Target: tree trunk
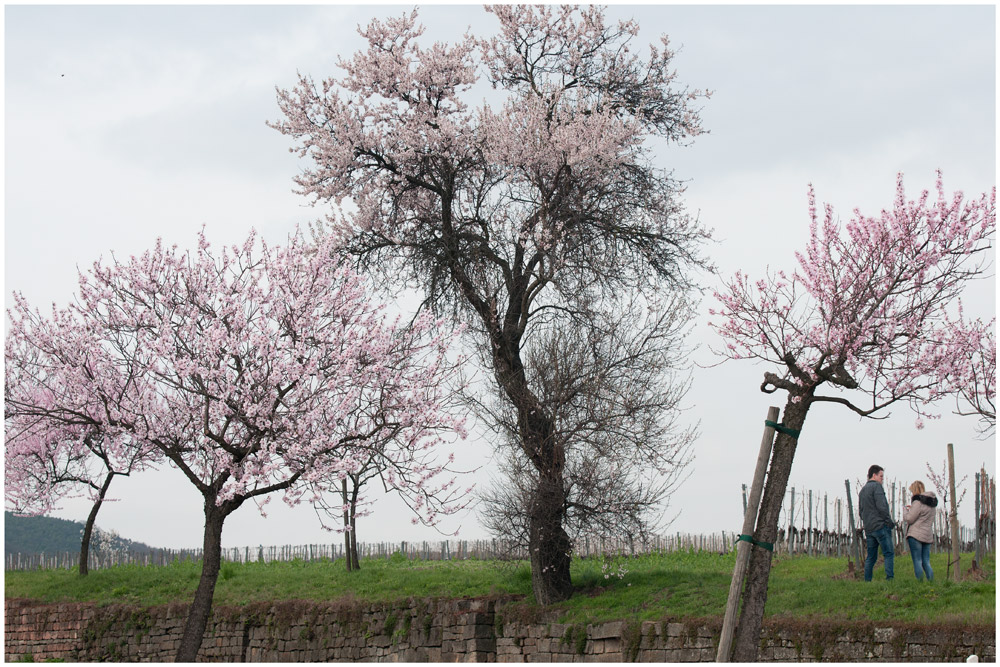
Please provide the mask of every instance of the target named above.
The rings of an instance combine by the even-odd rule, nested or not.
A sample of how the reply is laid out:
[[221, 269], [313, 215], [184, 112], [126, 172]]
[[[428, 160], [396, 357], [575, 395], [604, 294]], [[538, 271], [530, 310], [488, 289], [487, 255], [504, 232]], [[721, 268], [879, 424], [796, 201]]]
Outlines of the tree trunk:
[[348, 492], [346, 476], [342, 481], [342, 487], [341, 487], [343, 506], [344, 544], [344, 551], [347, 571], [349, 572], [355, 569], [352, 564], [351, 534], [350, 525]]
[[93, 529], [95, 525], [97, 515], [105, 497], [111, 482], [116, 473], [110, 471], [99, 491], [99, 495], [92, 508], [86, 522], [82, 537], [79, 564], [79, 575], [84, 576], [88, 575], [89, 569], [89, 550]]
[[548, 605], [571, 598], [573, 590], [570, 576], [571, 542], [563, 527], [563, 520], [565, 516], [565, 495], [561, 477], [555, 478], [540, 475], [529, 517], [529, 548], [533, 590], [537, 604]]
[[555, 426], [539, 400], [530, 389], [520, 356], [519, 339], [512, 335], [497, 335], [493, 341], [493, 365], [497, 379], [518, 414], [518, 433], [522, 450], [538, 473], [538, 485], [527, 511], [529, 528], [528, 546], [532, 572], [532, 586], [537, 604], [546, 605], [569, 599], [573, 591], [570, 575], [571, 542], [563, 527], [566, 510], [566, 495], [564, 487], [565, 450], [554, 436]]
[[[767, 596], [767, 589], [773, 554], [771, 550], [753, 545], [749, 562], [741, 612], [734, 639], [733, 662], [752, 662], [757, 660], [762, 623]], [[772, 544], [777, 540], [778, 522], [797, 444], [797, 439], [785, 433], [779, 433], [776, 439], [753, 538], [757, 541]], [[784, 408], [783, 426], [790, 429], [801, 430], [809, 405], [809, 397], [803, 397], [799, 403], [793, 403], [790, 396]]]
[[202, 573], [189, 611], [180, 645], [174, 661], [179, 662], [195, 662], [211, 612], [214, 591], [221, 565], [221, 538], [224, 520], [237, 507], [231, 507], [228, 502], [221, 507], [216, 506], [214, 497], [205, 497], [205, 523], [203, 543]]
[[360, 563], [358, 553], [356, 523], [356, 507], [359, 493], [360, 481], [356, 478], [352, 478], [353, 486], [350, 502], [350, 543], [351, 557], [354, 570], [360, 570]]

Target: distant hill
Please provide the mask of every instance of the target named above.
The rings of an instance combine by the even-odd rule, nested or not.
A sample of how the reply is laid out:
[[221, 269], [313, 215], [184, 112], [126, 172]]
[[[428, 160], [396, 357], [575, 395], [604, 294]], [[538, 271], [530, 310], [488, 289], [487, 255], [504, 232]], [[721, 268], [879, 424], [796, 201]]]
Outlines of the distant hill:
[[[84, 523], [45, 516], [31, 517], [20, 517], [8, 512], [4, 512], [5, 554], [18, 553], [26, 554], [43, 552], [50, 554], [65, 552], [79, 552]], [[156, 551], [148, 545], [123, 538], [114, 534], [103, 532], [103, 542], [107, 542], [113, 549], [139, 553]], [[95, 532], [101, 530], [95, 526]]]

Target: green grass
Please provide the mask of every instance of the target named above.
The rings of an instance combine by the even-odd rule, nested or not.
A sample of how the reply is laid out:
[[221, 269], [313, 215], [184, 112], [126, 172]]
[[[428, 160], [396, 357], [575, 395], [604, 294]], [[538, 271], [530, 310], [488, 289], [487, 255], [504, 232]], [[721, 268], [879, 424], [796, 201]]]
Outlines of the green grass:
[[[250, 602], [272, 600], [328, 600], [345, 597], [373, 601], [388, 601], [411, 597], [469, 597], [492, 594], [504, 595], [530, 592], [530, 573], [526, 565], [511, 574], [482, 561], [411, 562], [400, 559], [372, 559], [362, 561], [361, 571], [347, 573], [343, 560], [306, 562], [301, 560], [266, 563], [223, 563], [215, 590], [214, 603], [218, 605], [242, 605]], [[129, 565], [91, 571], [87, 577], [79, 577], [75, 571], [55, 570], [5, 573], [5, 596], [30, 598], [53, 602], [70, 601], [92, 601], [101, 604], [128, 603], [146, 606], [191, 601], [201, 573], [200, 562], [183, 561], [160, 567]]]
[[[410, 561], [397, 557], [387, 560], [364, 560], [360, 572], [346, 573], [343, 561], [224, 564], [215, 593], [215, 605], [239, 605], [268, 600], [322, 600], [349, 599], [385, 602], [412, 597], [474, 597], [490, 595], [524, 595], [526, 600], [510, 611], [533, 612], [529, 567], [524, 563], [498, 563], [486, 561]], [[937, 579], [934, 583], [916, 583], [908, 556], [897, 557], [897, 580], [887, 583], [880, 567], [872, 584], [845, 578], [846, 558], [777, 557], [773, 564], [766, 616], [805, 619], [858, 620], [940, 623], [994, 624], [995, 620], [995, 562], [991, 557], [985, 564], [986, 577], [957, 584], [945, 581], [946, 555], [931, 556]], [[721, 616], [724, 612], [735, 555], [681, 552], [621, 560], [628, 572], [620, 579], [613, 574], [607, 579], [598, 559], [574, 560], [572, 574], [578, 593], [569, 601], [550, 607], [561, 622], [576, 623], [626, 619], [632, 621]], [[129, 603], [146, 606], [191, 600], [200, 574], [200, 563], [183, 562], [164, 567], [125, 566], [95, 571], [83, 579], [72, 571], [5, 572], [5, 596], [52, 601], [93, 601], [100, 604]], [[971, 560], [967, 554], [962, 560], [966, 568]]]
[[946, 580], [947, 554], [934, 554], [930, 559], [935, 575], [935, 582], [917, 582], [909, 555], [897, 556], [895, 560], [895, 576], [893, 582], [886, 582], [881, 564], [875, 570], [873, 581], [867, 584], [851, 579], [836, 578], [845, 570], [843, 560], [816, 558], [799, 558], [787, 559], [777, 565], [782, 585], [770, 587], [766, 614], [774, 616], [832, 618], [851, 620], [863, 619], [944, 623], [957, 622], [993, 624], [995, 617], [995, 561], [991, 556], [985, 564], [986, 578], [974, 578], [967, 572], [972, 559], [968, 553], [962, 557], [964, 579], [959, 585]]

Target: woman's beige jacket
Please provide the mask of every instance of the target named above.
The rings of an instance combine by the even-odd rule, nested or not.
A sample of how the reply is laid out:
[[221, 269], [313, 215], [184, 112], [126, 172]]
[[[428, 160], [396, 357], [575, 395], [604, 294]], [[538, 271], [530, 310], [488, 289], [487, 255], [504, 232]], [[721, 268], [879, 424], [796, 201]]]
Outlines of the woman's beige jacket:
[[[936, 501], [936, 495], [931, 491], [925, 491], [921, 496], [915, 496], [910, 506], [905, 510], [903, 518], [908, 525], [905, 537], [912, 537], [923, 543], [931, 543], [933, 539], [932, 531]], [[921, 502], [925, 497], [927, 501], [933, 499], [931, 503]]]

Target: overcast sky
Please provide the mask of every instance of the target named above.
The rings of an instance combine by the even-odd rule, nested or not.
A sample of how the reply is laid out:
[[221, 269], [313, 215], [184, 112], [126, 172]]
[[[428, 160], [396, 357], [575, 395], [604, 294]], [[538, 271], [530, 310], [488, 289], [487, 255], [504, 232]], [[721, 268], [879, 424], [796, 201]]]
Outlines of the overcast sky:
[[[298, 224], [323, 215], [292, 192], [292, 178], [304, 165], [288, 152], [289, 140], [264, 124], [279, 118], [274, 89], [294, 84], [297, 70], [321, 78], [337, 73], [335, 62], [363, 46], [354, 28], [376, 16], [400, 15], [408, 6], [255, 6], [5, 6], [5, 300], [16, 290], [43, 308], [71, 300], [78, 270], [113, 252], [122, 258], [152, 246], [157, 237], [191, 248], [202, 225], [213, 243], [241, 241], [252, 227], [278, 243]], [[903, 171], [910, 194], [933, 186], [935, 169], [943, 169], [946, 189], [976, 195], [994, 186], [996, 177], [995, 8], [991, 6], [614, 6], [608, 15], [639, 20], [641, 44], [670, 35], [680, 83], [715, 91], [701, 112], [708, 135], [657, 156], [688, 184], [686, 204], [716, 236], [710, 254], [724, 277], [739, 269], [761, 277], [767, 268], [792, 270], [808, 235], [807, 184], [814, 183], [819, 201], [832, 203], [846, 220], [854, 207], [873, 214], [892, 203], [896, 172]], [[702, 426], [689, 479], [673, 496], [670, 532], [706, 533], [741, 529], [740, 488], [752, 475], [767, 406], [784, 400], [759, 393], [764, 367], [737, 361], [718, 366], [708, 346], [718, 342], [704, 315], [714, 303], [708, 290], [692, 340], [698, 348], [687, 415]], [[977, 440], [974, 420], [948, 414], [916, 431], [913, 414], [901, 406], [885, 421], [863, 420], [829, 403], [812, 409], [801, 437], [789, 485], [843, 497], [845, 479], [861, 480], [871, 462], [886, 467], [888, 481], [927, 480], [926, 463], [940, 470], [948, 442], [954, 442], [959, 476], [968, 475], [968, 497], [960, 508], [964, 523], [972, 520], [972, 478], [981, 465], [995, 473], [996, 440]], [[111, 494], [121, 501], [104, 506], [97, 525], [154, 546], [200, 547], [203, 521], [199, 495], [176, 469], [115, 482]], [[266, 520], [247, 505], [226, 521], [225, 546], [330, 542], [337, 538], [321, 530], [309, 508], [282, 509], [277, 498]], [[476, 5], [423, 6], [424, 42], [452, 39], [470, 25], [478, 35], [494, 31], [496, 20]], [[361, 541], [441, 539], [427, 528], [412, 527], [401, 505], [385, 499], [358, 526]], [[995, 279], [978, 284], [965, 301], [967, 311], [990, 318], [996, 312]], [[459, 450], [459, 462], [472, 468], [489, 461], [489, 444], [476, 440]], [[469, 540], [485, 535], [472, 514], [445, 526]], [[88, 504], [69, 500], [56, 515], [83, 521]]]

